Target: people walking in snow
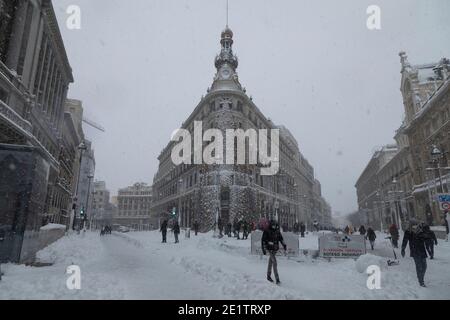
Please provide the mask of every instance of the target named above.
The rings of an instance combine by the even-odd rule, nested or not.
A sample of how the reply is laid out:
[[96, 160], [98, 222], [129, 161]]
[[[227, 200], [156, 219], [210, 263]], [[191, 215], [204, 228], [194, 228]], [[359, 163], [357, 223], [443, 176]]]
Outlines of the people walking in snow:
[[298, 234], [300, 230], [299, 223], [297, 222], [295, 222], [293, 226], [293, 229], [294, 233], [298, 235]]
[[234, 237], [238, 238], [239, 240], [239, 227], [237, 218], [236, 217], [233, 221], [233, 231]]
[[279, 249], [279, 243], [281, 243], [286, 252], [287, 247], [284, 241], [277, 222], [272, 219], [269, 224], [269, 228], [263, 232], [261, 243], [262, 247], [263, 254], [265, 255], [269, 252], [269, 259], [267, 273], [267, 280], [273, 283], [272, 274], [272, 267], [274, 273], [277, 284], [280, 284], [280, 280], [278, 272], [277, 265], [276, 255]]
[[438, 243], [437, 238], [435, 234], [430, 228], [427, 224], [423, 228], [424, 235], [425, 239], [425, 246], [428, 253], [430, 257], [430, 261], [434, 259], [434, 245], [437, 245]]
[[227, 227], [227, 234], [229, 238], [233, 235], [231, 235], [232, 231], [232, 223], [230, 222], [228, 222]]
[[306, 228], [305, 224], [302, 222], [300, 224], [300, 233], [302, 238], [305, 238], [305, 234]]
[[160, 231], [162, 234], [162, 243], [166, 243], [167, 241], [167, 227], [168, 223], [165, 219], [161, 225]]
[[196, 237], [198, 234], [199, 228], [199, 224], [197, 220], [195, 220], [193, 224], [195, 235]]
[[399, 232], [398, 228], [396, 224], [392, 224], [389, 228], [389, 232], [391, 236], [392, 243], [394, 247], [394, 248], [398, 248]]
[[361, 235], [365, 236], [366, 232], [366, 230], [364, 226], [365, 225], [361, 225], [358, 231], [359, 231], [360, 235]]
[[402, 249], [401, 253], [404, 258], [405, 256], [405, 249], [409, 242], [410, 256], [413, 258], [415, 263], [417, 276], [420, 286], [425, 287], [424, 279], [427, 268], [427, 264], [426, 260], [427, 256], [425, 245], [425, 239], [423, 229], [424, 223], [419, 223], [416, 219], [411, 219], [409, 228], [405, 231], [402, 244]]
[[178, 221], [175, 221], [175, 222], [173, 226], [172, 230], [174, 234], [175, 239], [175, 243], [179, 243], [179, 241], [178, 237], [180, 233], [180, 227]]
[[347, 235], [351, 234], [350, 233], [350, 227], [347, 225], [344, 230], [344, 233]]
[[242, 226], [242, 220], [239, 220], [237, 223], [236, 229], [237, 233], [237, 239], [240, 240], [240, 234]]
[[371, 247], [372, 250], [374, 250], [374, 246], [376, 238], [376, 235], [374, 231], [370, 226], [367, 230], [367, 234], [366, 238], [369, 240]]

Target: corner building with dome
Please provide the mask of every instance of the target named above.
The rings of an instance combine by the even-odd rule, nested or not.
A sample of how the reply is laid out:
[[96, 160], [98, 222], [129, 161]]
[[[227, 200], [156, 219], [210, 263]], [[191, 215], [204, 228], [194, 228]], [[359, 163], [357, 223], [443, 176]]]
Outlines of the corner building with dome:
[[[278, 218], [280, 225], [288, 225], [291, 229], [296, 222], [304, 222], [309, 229], [315, 219], [323, 226], [331, 226], [331, 208], [322, 196], [320, 183], [315, 177], [313, 168], [300, 151], [296, 140], [286, 127], [277, 125], [264, 115], [247, 94], [245, 88], [240, 84], [237, 72], [238, 59], [233, 53], [233, 31], [227, 26], [221, 35], [221, 50], [215, 60], [216, 74], [213, 82], [207, 93], [182, 125], [194, 138], [194, 121], [202, 121], [204, 131], [208, 129], [221, 129], [225, 142], [225, 130], [230, 129], [254, 130], [267, 129], [269, 138], [271, 129], [279, 129], [280, 134], [279, 145], [279, 172], [272, 176], [261, 175], [261, 166], [255, 164], [235, 165], [219, 164], [212, 165], [187, 164], [175, 165], [171, 159], [172, 149], [178, 142], [169, 142], [159, 155], [159, 167], [153, 181], [153, 191], [152, 216], [156, 219], [179, 219], [181, 228], [192, 228], [194, 221], [198, 221], [202, 232], [214, 228], [215, 220], [219, 215], [224, 224], [238, 220], [257, 223], [261, 218]], [[204, 147], [209, 143], [203, 142]]]

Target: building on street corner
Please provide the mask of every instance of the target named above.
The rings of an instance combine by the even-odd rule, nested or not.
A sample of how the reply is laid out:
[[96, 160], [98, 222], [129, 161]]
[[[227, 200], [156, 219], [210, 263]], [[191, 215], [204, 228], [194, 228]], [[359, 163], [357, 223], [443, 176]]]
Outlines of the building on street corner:
[[[159, 167], [153, 181], [152, 216], [159, 219], [175, 218], [179, 220], [182, 227], [192, 227], [194, 221], [198, 221], [203, 231], [212, 230], [219, 216], [224, 223], [239, 220], [245, 220], [249, 222], [257, 222], [262, 218], [278, 218], [279, 222], [292, 228], [295, 222], [304, 222], [310, 227], [314, 218], [319, 219], [325, 210], [327, 217], [331, 211], [328, 205], [319, 205], [325, 203], [320, 193], [314, 191], [316, 181], [313, 168], [301, 152], [297, 141], [287, 128], [276, 124], [262, 113], [241, 84], [237, 73], [238, 59], [233, 52], [234, 35], [231, 29], [227, 26], [220, 36], [221, 51], [214, 61], [217, 71], [212, 84], [193, 111], [182, 125], [182, 129], [186, 130], [193, 136], [195, 123], [202, 122], [203, 130], [215, 129], [223, 133], [230, 129], [247, 131], [251, 130], [279, 130], [279, 171], [274, 175], [263, 175], [261, 166], [245, 161], [245, 164], [225, 164], [217, 153], [213, 155], [217, 161], [211, 163], [175, 165], [170, 157], [175, 143], [171, 140], [158, 157]], [[247, 149], [246, 156], [247, 161], [249, 157]], [[235, 148], [235, 159], [238, 159]], [[324, 221], [329, 221], [328, 216]], [[235, 139], [235, 147], [238, 139]]]
[[443, 221], [443, 213], [440, 208], [436, 196], [441, 193], [449, 193], [450, 172], [449, 163], [450, 137], [450, 61], [444, 57], [438, 62], [419, 65], [413, 65], [409, 63], [406, 53], [400, 52], [401, 66], [401, 91], [404, 103], [405, 119], [395, 134], [396, 145], [390, 147], [389, 155], [380, 158], [381, 153], [387, 155], [386, 151], [377, 151], [357, 181], [356, 186], [360, 211], [367, 221], [373, 221], [378, 226], [386, 228], [391, 223], [402, 224], [403, 228], [411, 218], [416, 218], [433, 225], [441, 225]]

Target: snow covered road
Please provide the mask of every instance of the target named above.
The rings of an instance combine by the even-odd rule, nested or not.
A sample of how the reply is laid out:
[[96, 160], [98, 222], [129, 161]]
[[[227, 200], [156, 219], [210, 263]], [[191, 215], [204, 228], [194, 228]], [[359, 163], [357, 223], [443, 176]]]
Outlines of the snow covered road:
[[[228, 238], [216, 239], [210, 234], [204, 234], [188, 239], [181, 238], [181, 244], [173, 244], [173, 235], [168, 235], [169, 243], [161, 245], [160, 232], [137, 232], [102, 237], [93, 233], [67, 236], [39, 253], [41, 262], [53, 262], [52, 266], [39, 268], [11, 265], [2, 265], [6, 277], [0, 282], [0, 299], [209, 299], [425, 299], [450, 299], [450, 244], [442, 241], [436, 249], [436, 260], [428, 260], [427, 283], [429, 288], [420, 288], [417, 283], [413, 261], [408, 257], [401, 259], [401, 265], [387, 268], [384, 263], [386, 258], [371, 258], [382, 262], [381, 290], [369, 290], [366, 285], [367, 275], [357, 271], [358, 264], [353, 260], [334, 260], [330, 262], [303, 256], [289, 259], [285, 257], [279, 257], [279, 270], [282, 282], [280, 288], [264, 280], [268, 257], [250, 256], [250, 242]], [[64, 271], [71, 264], [80, 265], [82, 278], [82, 290], [70, 290], [65, 286], [68, 276]], [[387, 241], [379, 240], [374, 254], [391, 257], [392, 252]], [[307, 238], [300, 240], [302, 249], [317, 249], [317, 236], [309, 234]]]

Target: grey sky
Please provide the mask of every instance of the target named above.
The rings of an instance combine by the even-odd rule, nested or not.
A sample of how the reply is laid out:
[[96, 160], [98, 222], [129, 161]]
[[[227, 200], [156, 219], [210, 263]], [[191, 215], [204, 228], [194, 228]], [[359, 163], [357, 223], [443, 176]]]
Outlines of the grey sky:
[[[301, 151], [314, 167], [325, 196], [335, 211], [348, 212], [357, 208], [354, 183], [370, 158], [374, 148], [393, 141], [393, 133], [402, 123], [403, 109], [400, 91], [400, 68], [398, 52], [405, 49], [412, 64], [438, 61], [443, 56], [450, 57], [450, 23], [447, 16], [450, 11], [450, 0], [372, 0], [320, 1], [230, 0], [230, 25], [235, 35], [234, 49], [240, 60], [239, 72], [240, 80], [261, 110], [276, 123], [287, 126], [299, 142]], [[225, 25], [225, 0], [55, 0], [54, 4], [70, 61], [74, 72], [75, 82], [70, 88], [69, 97], [83, 100], [86, 116], [107, 128], [105, 135], [86, 126], [87, 135], [94, 143], [97, 165], [96, 178], [106, 181], [112, 192], [138, 181], [151, 183], [158, 164], [157, 157], [170, 138], [170, 134], [187, 118], [211, 84], [215, 71], [213, 60], [219, 49], [220, 33]], [[382, 31], [369, 31], [366, 27], [366, 8], [372, 4], [380, 5], [382, 12]], [[82, 9], [82, 30], [68, 30], [65, 26], [66, 8], [73, 3]]]

